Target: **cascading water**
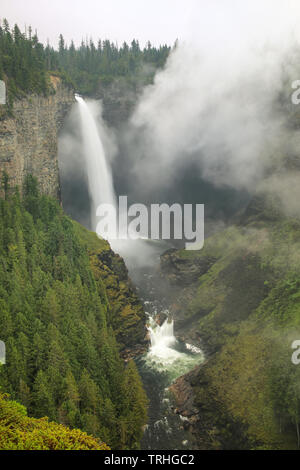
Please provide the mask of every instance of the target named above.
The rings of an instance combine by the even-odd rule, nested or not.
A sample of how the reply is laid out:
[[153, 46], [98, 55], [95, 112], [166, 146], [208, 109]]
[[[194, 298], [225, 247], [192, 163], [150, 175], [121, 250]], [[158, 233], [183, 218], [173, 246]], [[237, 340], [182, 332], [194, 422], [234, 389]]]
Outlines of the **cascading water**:
[[176, 339], [174, 335], [174, 324], [173, 320], [167, 320], [161, 325], [157, 324], [151, 317], [150, 324], [148, 330], [150, 334], [151, 347], [149, 351], [149, 355], [153, 358], [158, 360], [163, 359], [167, 363], [171, 364], [175, 361], [178, 356], [178, 354], [176, 350], [172, 348], [176, 343]]
[[[143, 437], [142, 444], [142, 449], [184, 449], [192, 444], [192, 437], [188, 431], [189, 423], [188, 418], [178, 415], [175, 411], [169, 391], [169, 387], [175, 379], [189, 371], [202, 362], [204, 358], [202, 351], [196, 347], [177, 340], [174, 334], [174, 321], [170, 317], [169, 311], [165, 308], [164, 301], [160, 296], [160, 289], [157, 289], [157, 281], [154, 270], [151, 274], [144, 274], [144, 282], [140, 283], [140, 295], [144, 301], [148, 322], [147, 326], [151, 345], [148, 351], [138, 362], [139, 370], [150, 402], [149, 411], [149, 420]], [[160, 324], [156, 323], [159, 318], [167, 318]]]
[[[168, 368], [171, 375], [174, 368], [175, 376], [179, 364], [180, 367], [189, 365], [189, 363], [194, 363], [194, 357], [187, 354], [185, 354], [177, 349], [179, 345], [174, 335], [174, 321], [168, 319], [161, 325], [157, 324], [153, 317], [149, 317], [149, 323], [148, 330], [150, 334], [150, 338], [151, 346], [148, 353], [148, 361], [155, 363], [156, 367], [164, 369]], [[196, 348], [195, 352], [201, 353], [201, 351]]]
[[[92, 227], [94, 231], [96, 228], [96, 210], [100, 204], [109, 204], [116, 208], [116, 202], [111, 171], [107, 161], [104, 149], [95, 119], [92, 112], [89, 107], [89, 104], [85, 102], [83, 98], [78, 95], [74, 95], [79, 107], [81, 120], [83, 144], [83, 148], [85, 157], [88, 180], [89, 190], [92, 202], [91, 213]], [[109, 238], [109, 234], [105, 234], [106, 238]]]
[[[169, 395], [168, 388], [175, 379], [189, 371], [203, 360], [203, 355], [200, 349], [193, 346], [179, 342], [174, 335], [174, 320], [167, 319], [161, 325], [156, 322], [156, 315], [163, 312], [169, 318], [168, 311], [165, 311], [151, 280], [155, 276], [144, 274], [147, 279], [144, 300], [148, 318], [148, 331], [150, 336], [151, 346], [146, 354], [138, 360], [139, 369], [150, 401], [149, 412], [149, 422], [145, 431], [142, 443], [142, 447], [146, 449], [177, 449], [184, 448], [188, 443], [189, 433], [184, 430], [184, 423], [186, 418], [174, 414]], [[75, 95], [80, 111], [84, 154], [88, 178], [89, 190], [92, 202], [91, 217], [94, 231], [96, 227], [96, 210], [100, 204], [111, 204], [116, 210], [116, 201], [110, 167], [107, 161], [104, 149], [94, 116], [88, 105], [80, 95]], [[120, 253], [125, 259], [130, 260], [129, 247], [130, 240], [111, 240], [108, 232], [102, 235], [109, 240], [114, 250]], [[148, 247], [144, 240], [135, 240], [132, 248], [136, 250], [138, 242], [142, 247], [145, 252]], [[139, 279], [135, 282], [138, 288], [142, 278], [138, 275]], [[130, 266], [134, 269], [132, 274], [136, 273], [136, 266]]]
[[[178, 341], [174, 335], [174, 321], [169, 319], [165, 320], [160, 326], [156, 321], [154, 316], [148, 313], [148, 329], [151, 345], [147, 354], [144, 358], [145, 365], [149, 368], [155, 369], [157, 371], [161, 374], [165, 375], [166, 381], [170, 385], [173, 380], [185, 373], [195, 366], [203, 357], [202, 351], [197, 347], [187, 344]], [[163, 312], [168, 315], [168, 311]]]

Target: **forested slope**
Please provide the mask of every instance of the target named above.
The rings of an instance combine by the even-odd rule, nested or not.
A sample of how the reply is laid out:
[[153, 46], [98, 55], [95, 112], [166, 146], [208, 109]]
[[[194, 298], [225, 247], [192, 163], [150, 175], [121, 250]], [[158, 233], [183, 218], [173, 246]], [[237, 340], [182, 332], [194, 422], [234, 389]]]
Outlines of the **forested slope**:
[[0, 449], [3, 450], [110, 450], [107, 446], [98, 439], [92, 437], [77, 429], [71, 430], [65, 426], [50, 422], [45, 418], [37, 419], [28, 417], [25, 407], [14, 401], [9, 400], [5, 394], [0, 394]]
[[[137, 448], [146, 419], [147, 400], [134, 362], [130, 360], [126, 367], [120, 356], [119, 347], [115, 334], [116, 312], [120, 311], [120, 305], [115, 305], [95, 261], [89, 257], [88, 246], [100, 255], [109, 249], [108, 244], [79, 226], [66, 216], [55, 200], [39, 194], [36, 180], [28, 175], [24, 185], [23, 195], [8, 189], [8, 183], [5, 178], [5, 199], [0, 200], [0, 338], [6, 343], [7, 363], [2, 367], [0, 379], [1, 391], [8, 393], [27, 407], [29, 415], [37, 418], [47, 416], [51, 420], [73, 427], [77, 427], [101, 439], [113, 448]], [[138, 324], [139, 336], [145, 332], [141, 326], [143, 311], [135, 299], [130, 307], [130, 294], [128, 290], [128, 313]], [[123, 342], [126, 335], [123, 328]]]
[[[299, 430], [300, 416], [300, 367], [292, 363], [292, 343], [300, 338], [300, 318], [299, 313], [300, 279], [299, 261], [300, 253], [300, 224], [298, 218], [286, 217], [277, 203], [269, 204], [266, 197], [255, 197], [239, 223], [205, 240], [205, 248], [200, 252], [173, 252], [163, 256], [163, 270], [178, 290], [177, 299], [173, 299], [173, 312], [177, 320], [178, 334], [201, 345], [206, 349], [207, 359], [205, 364], [178, 381], [173, 390], [177, 397], [181, 413], [189, 415], [199, 448], [219, 449], [294, 449], [300, 446]], [[188, 406], [183, 392], [188, 387], [191, 401]], [[187, 283], [184, 275], [188, 272], [193, 273], [193, 279]]]

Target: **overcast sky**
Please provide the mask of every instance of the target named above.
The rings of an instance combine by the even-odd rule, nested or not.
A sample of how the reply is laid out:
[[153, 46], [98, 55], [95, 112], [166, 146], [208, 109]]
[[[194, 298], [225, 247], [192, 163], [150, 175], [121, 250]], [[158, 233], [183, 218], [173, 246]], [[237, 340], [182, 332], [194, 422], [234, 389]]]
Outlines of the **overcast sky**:
[[1, 0], [0, 14], [2, 18], [6, 17], [12, 24], [17, 22], [23, 30], [24, 25], [31, 24], [33, 28], [37, 28], [40, 40], [45, 41], [49, 39], [52, 44], [57, 43], [57, 38], [61, 31], [68, 42], [73, 38], [77, 44], [86, 36], [95, 38], [108, 38], [121, 44], [124, 40], [129, 41], [136, 37], [143, 44], [150, 39], [153, 44], [166, 43], [173, 43], [179, 35], [183, 35], [191, 6], [194, 4], [194, 0], [89, 0]]
[[78, 45], [82, 38], [91, 37], [96, 41], [99, 37], [116, 41], [120, 44], [125, 40], [129, 42], [134, 38], [138, 39], [143, 46], [148, 39], [154, 44], [166, 43], [173, 44], [176, 38], [206, 41], [210, 37], [215, 43], [228, 40], [232, 43], [233, 36], [240, 41], [252, 35], [263, 34], [264, 36], [269, 32], [278, 36], [292, 30], [300, 32], [300, 0], [0, 0], [1, 5], [0, 14], [2, 18], [6, 17], [11, 24], [18, 23], [21, 29], [29, 25], [37, 29], [40, 40], [46, 42], [48, 38], [52, 44], [56, 46], [59, 33], [63, 33], [67, 43], [73, 38]]

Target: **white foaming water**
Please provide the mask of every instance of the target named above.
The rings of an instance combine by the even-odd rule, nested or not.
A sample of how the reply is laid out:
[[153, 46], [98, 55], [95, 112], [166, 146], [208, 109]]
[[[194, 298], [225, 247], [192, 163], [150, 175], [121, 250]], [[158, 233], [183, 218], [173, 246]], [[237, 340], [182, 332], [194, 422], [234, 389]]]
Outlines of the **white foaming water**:
[[203, 360], [203, 354], [201, 350], [196, 347], [194, 351], [192, 348], [186, 348], [186, 352], [180, 350], [179, 344], [174, 335], [174, 321], [168, 319], [161, 325], [157, 324], [154, 317], [150, 315], [149, 320], [148, 330], [150, 334], [150, 340], [151, 346], [145, 358], [145, 361], [148, 366], [162, 373], [167, 373], [169, 378], [170, 382], [179, 376], [187, 372], [197, 364]]
[[[101, 204], [110, 204], [114, 207], [116, 207], [116, 201], [113, 186], [112, 176], [110, 167], [107, 161], [104, 149], [95, 119], [88, 105], [80, 95], [75, 95], [75, 98], [79, 105], [82, 129], [83, 145], [86, 162], [89, 190], [92, 201], [91, 213], [92, 225], [92, 229], [96, 230], [96, 209]], [[109, 238], [109, 234], [103, 234], [104, 238]]]
[[[91, 208], [92, 230], [96, 229], [96, 210], [100, 204], [110, 204], [117, 210], [117, 205], [113, 185], [112, 175], [109, 163], [106, 158], [105, 152], [93, 113], [82, 97], [75, 95], [76, 100], [79, 106], [81, 121], [84, 152], [86, 163], [90, 196], [92, 201]], [[166, 320], [162, 325], [158, 325], [153, 318], [150, 317], [150, 324], [148, 328], [150, 334], [151, 346], [146, 357], [146, 363], [160, 372], [167, 373], [170, 380], [171, 381], [191, 369], [203, 356], [201, 350], [188, 345], [186, 352], [179, 351], [178, 342], [174, 335], [174, 324], [173, 320]], [[127, 259], [131, 259], [132, 252], [138, 252], [139, 255], [144, 252], [148, 255], [155, 252], [156, 248], [153, 244], [149, 245], [147, 240], [135, 240], [132, 244], [130, 240], [115, 240], [106, 232], [101, 234], [104, 238], [108, 239], [113, 249]]]
[[174, 324], [173, 320], [169, 320], [167, 319], [161, 326], [152, 320], [148, 328], [150, 335], [151, 347], [148, 354], [155, 360], [159, 361], [159, 362], [163, 361], [166, 365], [171, 364], [182, 355], [177, 351], [173, 348], [177, 342], [174, 333]]
[[[89, 191], [91, 199], [91, 206], [90, 210], [92, 226], [92, 230], [96, 232], [97, 220], [96, 211], [100, 204], [110, 204], [117, 212], [117, 207], [116, 196], [114, 191], [112, 174], [109, 162], [106, 157], [105, 152], [98, 129], [97, 123], [88, 103], [79, 95], [75, 93], [75, 98], [79, 106], [83, 143], [83, 149], [85, 158], [88, 180]], [[133, 241], [128, 239], [115, 239], [115, 233], [106, 232], [100, 233], [103, 238], [108, 240], [115, 251], [125, 258], [127, 262], [137, 265], [141, 261], [152, 259], [162, 243], [154, 243], [149, 244], [149, 240], [141, 238]], [[114, 220], [110, 226], [114, 227]]]

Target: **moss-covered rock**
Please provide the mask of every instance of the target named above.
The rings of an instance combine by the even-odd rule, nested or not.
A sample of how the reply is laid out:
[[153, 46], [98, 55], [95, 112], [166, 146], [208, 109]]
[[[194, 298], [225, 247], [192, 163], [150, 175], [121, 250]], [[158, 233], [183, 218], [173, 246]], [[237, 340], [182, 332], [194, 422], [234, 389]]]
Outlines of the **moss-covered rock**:
[[122, 258], [111, 250], [109, 243], [104, 240], [98, 238], [96, 234], [87, 230], [80, 225], [74, 222], [77, 231], [82, 241], [86, 244], [89, 254], [92, 271], [96, 280], [102, 288], [103, 294], [105, 296], [107, 305], [107, 318], [115, 333], [123, 355], [127, 358], [144, 352], [147, 346], [146, 336], [145, 315], [142, 304], [128, 275], [128, 271]]
[[[189, 419], [197, 440], [199, 448], [237, 448], [292, 449], [297, 447], [298, 408], [299, 404], [298, 384], [300, 379], [300, 370], [291, 363], [291, 342], [300, 337], [300, 317], [299, 313], [300, 283], [299, 257], [300, 253], [300, 224], [298, 220], [280, 216], [266, 219], [262, 215], [254, 217], [254, 211], [248, 211], [244, 223], [230, 228], [208, 239], [203, 250], [199, 252], [172, 252], [171, 257], [177, 261], [171, 265], [170, 254], [164, 254], [162, 275], [177, 285], [177, 295], [171, 306], [177, 328], [177, 334], [187, 340], [203, 346], [207, 355], [207, 362], [177, 382], [172, 386], [181, 414], [187, 414], [193, 404]], [[197, 274], [189, 284], [185, 282], [188, 270]], [[206, 264], [206, 269], [200, 270], [207, 259], [215, 261]], [[183, 266], [182, 283], [180, 266]], [[174, 264], [177, 269], [174, 278]], [[165, 269], [169, 263], [170, 270]]]

